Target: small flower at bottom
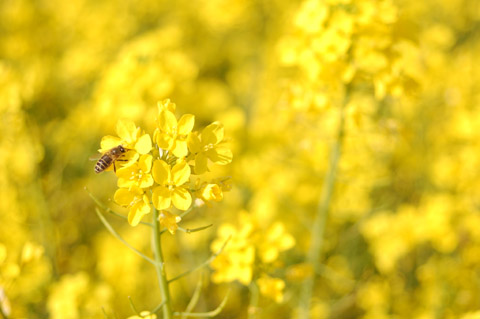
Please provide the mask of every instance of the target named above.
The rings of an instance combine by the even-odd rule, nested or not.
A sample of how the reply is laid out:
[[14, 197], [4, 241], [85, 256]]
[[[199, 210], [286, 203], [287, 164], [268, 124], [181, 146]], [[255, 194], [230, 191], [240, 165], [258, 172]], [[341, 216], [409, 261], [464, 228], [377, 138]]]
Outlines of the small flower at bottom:
[[162, 160], [155, 160], [153, 167], [153, 176], [155, 181], [160, 185], [153, 190], [152, 200], [155, 207], [160, 210], [164, 210], [170, 208], [172, 204], [177, 208], [181, 210], [186, 210], [190, 207], [192, 200], [191, 195], [184, 184], [188, 183], [191, 173], [190, 168], [184, 160], [179, 162], [171, 168], [167, 163]]
[[181, 217], [171, 213], [167, 211], [160, 211], [159, 218], [160, 225], [168, 229], [168, 230], [172, 235], [175, 234], [176, 230], [178, 229], [178, 225], [176, 224], [181, 221]]
[[114, 199], [118, 204], [122, 206], [129, 207], [130, 209], [128, 216], [128, 221], [132, 226], [136, 226], [141, 220], [144, 215], [150, 213], [151, 209], [148, 197], [147, 196], [142, 189], [136, 186], [134, 186], [128, 189], [122, 187], [116, 191], [114, 195]]

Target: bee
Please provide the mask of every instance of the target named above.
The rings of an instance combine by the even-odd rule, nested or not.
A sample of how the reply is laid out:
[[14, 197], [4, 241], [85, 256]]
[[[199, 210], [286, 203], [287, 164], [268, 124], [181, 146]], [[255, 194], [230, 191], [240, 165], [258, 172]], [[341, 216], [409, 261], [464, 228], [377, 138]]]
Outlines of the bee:
[[104, 153], [97, 162], [94, 169], [96, 173], [98, 173], [102, 172], [112, 165], [113, 163], [114, 167], [114, 171], [116, 171], [115, 165], [115, 161], [122, 155], [127, 152], [127, 149], [122, 146], [123, 145], [119, 145]]

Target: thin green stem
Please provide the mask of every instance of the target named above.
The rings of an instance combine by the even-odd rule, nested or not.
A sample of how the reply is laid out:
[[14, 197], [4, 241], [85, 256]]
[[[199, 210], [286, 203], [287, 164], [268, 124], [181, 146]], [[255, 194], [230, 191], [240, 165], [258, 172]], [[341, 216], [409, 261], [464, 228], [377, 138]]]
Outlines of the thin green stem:
[[165, 304], [163, 306], [163, 319], [172, 319], [173, 315], [170, 295], [168, 283], [166, 275], [164, 260], [161, 245], [161, 237], [160, 226], [158, 220], [159, 214], [155, 207], [153, 207], [153, 216], [152, 243], [152, 247], [155, 258], [156, 263], [155, 267], [157, 272], [158, 283], [159, 283], [162, 300]]
[[253, 319], [257, 318], [258, 311], [259, 293], [259, 289], [255, 282], [253, 281], [252, 281], [249, 287], [250, 293], [250, 300], [248, 310], [248, 319]]
[[227, 238], [227, 239], [219, 250], [215, 253], [208, 259], [202, 263], [195, 267], [187, 271], [168, 280], [168, 283], [172, 282], [181, 278], [197, 270], [210, 264], [217, 256], [221, 254], [227, 244], [230, 239], [230, 237]]
[[300, 297], [300, 308], [299, 319], [310, 319], [310, 305], [313, 293], [313, 289], [315, 284], [315, 274], [320, 273], [320, 257], [323, 246], [324, 235], [328, 214], [333, 193], [341, 154], [341, 148], [345, 133], [345, 108], [348, 101], [348, 91], [345, 95], [345, 99], [339, 109], [339, 122], [337, 132], [337, 137], [335, 143], [332, 148], [331, 153], [328, 170], [323, 183], [322, 191], [315, 217], [311, 231], [311, 244], [307, 256], [307, 261], [313, 268], [312, 277], [304, 280]]
[[116, 238], [135, 253], [147, 261], [155, 265], [158, 263], [154, 260], [153, 260], [142, 253], [132, 246], [118, 234], [115, 230], [106, 219], [100, 211], [99, 208], [95, 208], [97, 215], [107, 230]]
[[[203, 276], [200, 276], [200, 278], [198, 282], [194, 292], [189, 303], [188, 304], [185, 310], [185, 313], [192, 313], [190, 312], [194, 309], [198, 302], [200, 297], [201, 289], [203, 285]], [[181, 319], [187, 319], [188, 316], [184, 314], [185, 315], [182, 315]]]
[[223, 309], [227, 302], [230, 291], [231, 290], [229, 290], [223, 300], [218, 307], [214, 310], [208, 312], [198, 313], [178, 312], [176, 312], [172, 315], [177, 316], [195, 317], [199, 317], [208, 318], [214, 317], [220, 313]]

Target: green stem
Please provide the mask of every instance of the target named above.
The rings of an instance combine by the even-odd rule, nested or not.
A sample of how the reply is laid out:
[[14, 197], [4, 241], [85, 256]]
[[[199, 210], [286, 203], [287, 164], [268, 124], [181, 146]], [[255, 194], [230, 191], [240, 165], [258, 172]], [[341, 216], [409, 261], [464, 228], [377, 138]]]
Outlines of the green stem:
[[153, 223], [152, 240], [152, 247], [156, 263], [155, 266], [159, 283], [162, 301], [164, 302], [163, 309], [163, 319], [172, 319], [173, 315], [168, 282], [166, 276], [165, 267], [161, 245], [161, 235], [160, 226], [158, 220], [159, 215], [157, 210], [153, 207], [153, 218], [152, 225]]
[[320, 273], [320, 257], [323, 245], [324, 233], [330, 205], [335, 184], [336, 176], [340, 159], [342, 145], [345, 133], [345, 107], [348, 101], [348, 92], [346, 92], [344, 101], [340, 107], [339, 112], [339, 121], [337, 133], [337, 137], [332, 149], [327, 173], [323, 182], [322, 192], [311, 231], [311, 244], [307, 256], [307, 263], [313, 266], [311, 278], [306, 278], [303, 283], [300, 300], [300, 308], [299, 319], [310, 319], [310, 307], [315, 281], [315, 274]]

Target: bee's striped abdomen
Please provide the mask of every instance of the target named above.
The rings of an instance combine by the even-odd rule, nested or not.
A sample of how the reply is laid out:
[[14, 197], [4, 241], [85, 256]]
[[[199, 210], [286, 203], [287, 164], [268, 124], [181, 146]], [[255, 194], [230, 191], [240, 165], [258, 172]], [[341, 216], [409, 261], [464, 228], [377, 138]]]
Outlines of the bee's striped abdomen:
[[97, 162], [94, 169], [96, 173], [99, 173], [103, 171], [109, 167], [112, 164], [113, 160], [110, 156], [106, 155], [103, 155]]

